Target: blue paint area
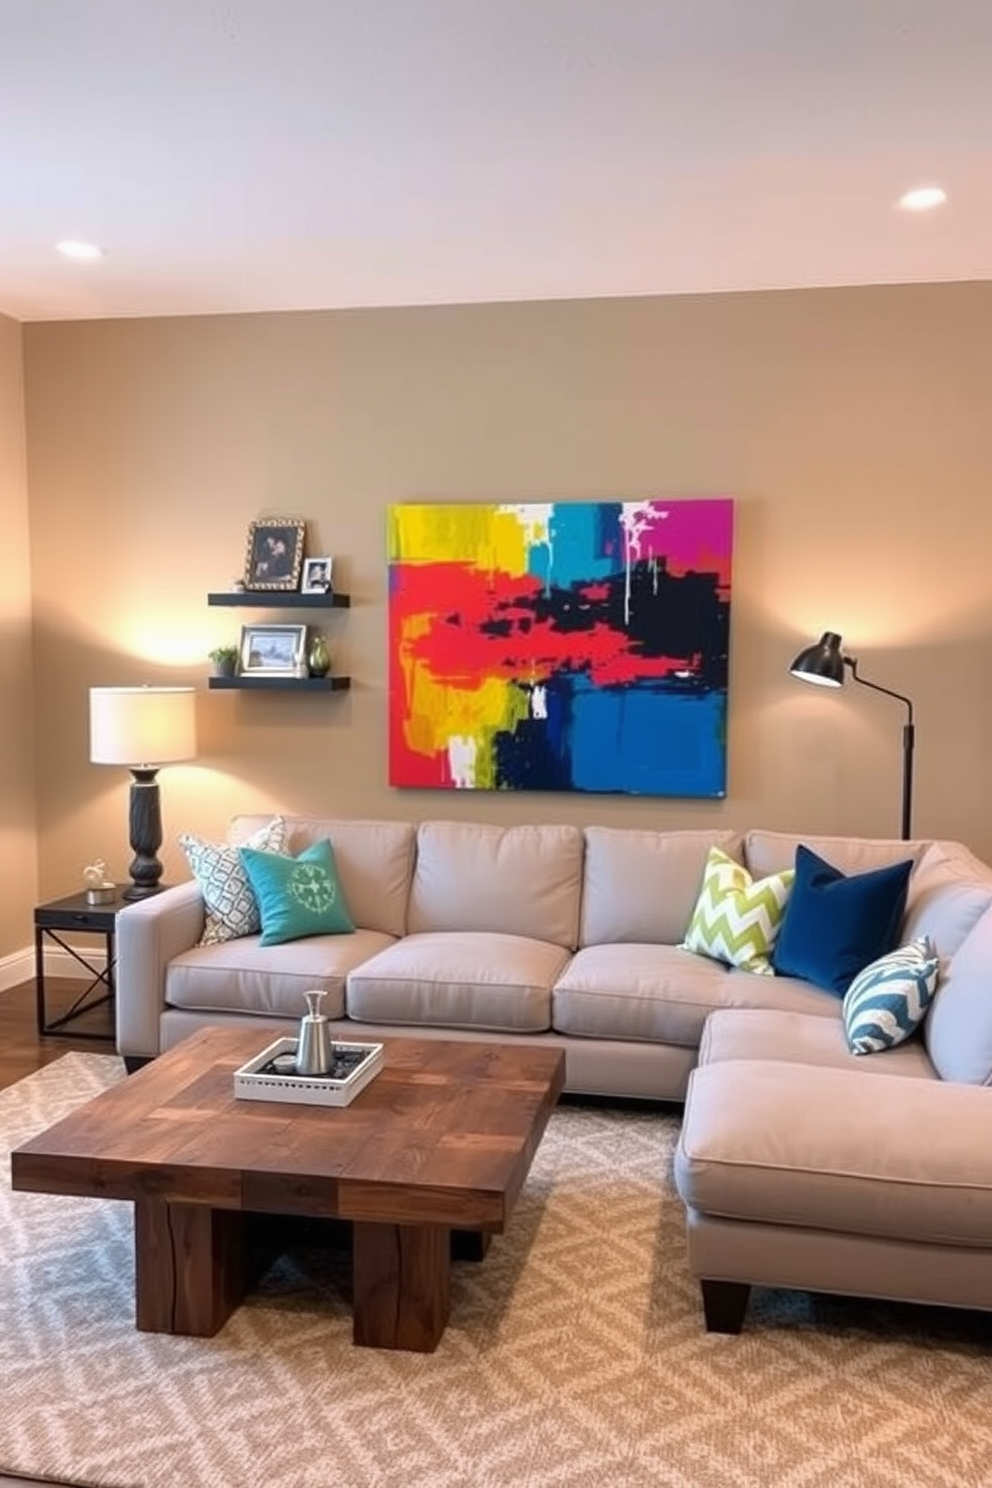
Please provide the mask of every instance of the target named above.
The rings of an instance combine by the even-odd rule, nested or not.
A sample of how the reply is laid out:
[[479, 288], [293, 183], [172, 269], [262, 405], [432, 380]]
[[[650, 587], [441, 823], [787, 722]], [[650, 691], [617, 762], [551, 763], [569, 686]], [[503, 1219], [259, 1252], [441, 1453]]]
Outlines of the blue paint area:
[[722, 798], [726, 793], [726, 761], [725, 738], [726, 693], [721, 690], [698, 692], [681, 690], [662, 683], [638, 683], [621, 688], [597, 689], [580, 682], [573, 702], [572, 753], [572, 788], [577, 790], [672, 796]]
[[572, 585], [606, 579], [622, 570], [623, 548], [620, 528], [621, 504], [605, 502], [555, 503], [549, 526], [550, 544], [533, 547], [528, 554], [528, 571], [544, 585], [566, 589]]
[[685, 797], [721, 798], [726, 795], [726, 763], [725, 740], [726, 694], [723, 690], [699, 692], [656, 681], [619, 688], [596, 689], [584, 677], [558, 678], [549, 687], [547, 720], [528, 719], [511, 734], [502, 734], [495, 740], [497, 789], [563, 790]]

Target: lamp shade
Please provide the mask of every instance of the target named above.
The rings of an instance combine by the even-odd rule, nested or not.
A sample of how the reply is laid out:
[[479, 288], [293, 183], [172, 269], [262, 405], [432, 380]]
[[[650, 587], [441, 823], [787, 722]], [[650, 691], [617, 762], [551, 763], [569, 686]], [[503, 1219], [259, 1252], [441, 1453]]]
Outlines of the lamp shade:
[[196, 756], [195, 691], [193, 687], [144, 687], [98, 687], [90, 689], [90, 761], [99, 764], [154, 767], [191, 759]]
[[825, 632], [818, 643], [803, 650], [795, 659], [790, 668], [791, 675], [801, 680], [824, 686], [841, 686], [844, 681], [844, 657], [842, 651], [842, 637], [837, 633]]

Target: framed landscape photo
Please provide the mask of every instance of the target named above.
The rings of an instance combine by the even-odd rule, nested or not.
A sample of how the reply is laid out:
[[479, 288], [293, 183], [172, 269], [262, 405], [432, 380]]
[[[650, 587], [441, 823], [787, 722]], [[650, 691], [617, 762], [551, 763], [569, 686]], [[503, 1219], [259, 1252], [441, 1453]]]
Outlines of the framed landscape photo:
[[248, 531], [244, 582], [247, 590], [294, 590], [298, 588], [302, 566], [306, 523], [300, 519], [272, 517], [251, 522]]
[[313, 594], [330, 592], [332, 588], [332, 569], [333, 561], [332, 556], [313, 556], [304, 560], [302, 575], [301, 592]]
[[307, 627], [303, 625], [260, 624], [242, 626], [240, 653], [240, 674], [246, 676], [296, 676], [305, 665]]

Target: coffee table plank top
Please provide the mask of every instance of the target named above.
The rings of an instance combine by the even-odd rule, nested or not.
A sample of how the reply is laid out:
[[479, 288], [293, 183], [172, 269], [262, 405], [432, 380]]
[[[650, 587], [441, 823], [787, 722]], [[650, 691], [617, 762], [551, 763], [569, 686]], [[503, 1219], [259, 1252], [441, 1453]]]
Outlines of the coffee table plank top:
[[233, 1071], [261, 1051], [266, 1039], [257, 1030], [210, 1028], [197, 1033], [11, 1154], [14, 1188], [125, 1199], [152, 1198], [263, 1212], [317, 1214], [369, 1222], [433, 1224], [502, 1231], [564, 1081], [564, 1056], [559, 1050], [465, 1041], [384, 1039], [384, 1067], [348, 1107], [336, 1108], [237, 1099], [233, 1092]]

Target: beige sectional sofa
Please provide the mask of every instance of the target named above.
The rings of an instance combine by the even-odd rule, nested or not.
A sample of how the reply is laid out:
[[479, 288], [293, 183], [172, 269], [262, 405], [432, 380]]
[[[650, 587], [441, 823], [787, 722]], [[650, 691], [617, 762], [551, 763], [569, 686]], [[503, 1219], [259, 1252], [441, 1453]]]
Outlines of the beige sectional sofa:
[[[297, 1026], [307, 988], [321, 987], [339, 1036], [370, 1038], [386, 1034], [538, 1041], [566, 1050], [568, 1092], [686, 1102], [675, 1177], [687, 1211], [690, 1264], [701, 1282], [709, 1327], [739, 1329], [752, 1283], [992, 1308], [992, 914], [992, 871], [959, 843], [816, 837], [761, 831], [659, 831], [546, 825], [505, 828], [445, 821], [361, 821], [289, 818], [290, 852], [329, 837], [355, 931], [262, 948], [257, 935], [201, 946], [205, 905], [193, 881], [127, 907], [118, 921], [118, 1045], [130, 1061], [153, 1056], [205, 1024], [258, 1025], [260, 1046]], [[856, 1057], [846, 1047], [839, 996], [793, 977], [752, 975], [679, 948], [692, 914], [710, 847], [719, 846], [761, 878], [791, 866], [800, 841], [848, 875], [913, 859], [901, 939], [930, 935], [941, 957], [941, 982], [921, 1034], [886, 1052]], [[243, 815], [231, 823], [230, 842], [243, 843], [270, 818]]]
[[[949, 960], [992, 899], [992, 873], [958, 844], [810, 837], [762, 831], [659, 831], [554, 825], [501, 827], [433, 820], [420, 823], [289, 817], [291, 853], [329, 836], [355, 931], [262, 948], [254, 935], [214, 945], [197, 945], [204, 923], [204, 902], [192, 880], [126, 908], [118, 924], [118, 1047], [125, 1056], [151, 1057], [203, 1024], [257, 1022], [263, 1039], [293, 1028], [304, 1010], [303, 990], [322, 987], [328, 1016], [364, 1035], [408, 1031], [446, 1036], [540, 1039], [566, 1049], [568, 1091], [682, 1101], [709, 1013], [728, 1008], [792, 1012], [838, 1023], [838, 997], [792, 977], [758, 977], [677, 948], [692, 915], [710, 846], [717, 845], [762, 877], [790, 865], [801, 840], [849, 874], [914, 857], [904, 934], [930, 933]], [[241, 815], [230, 823], [229, 841], [242, 844], [271, 818]]]

